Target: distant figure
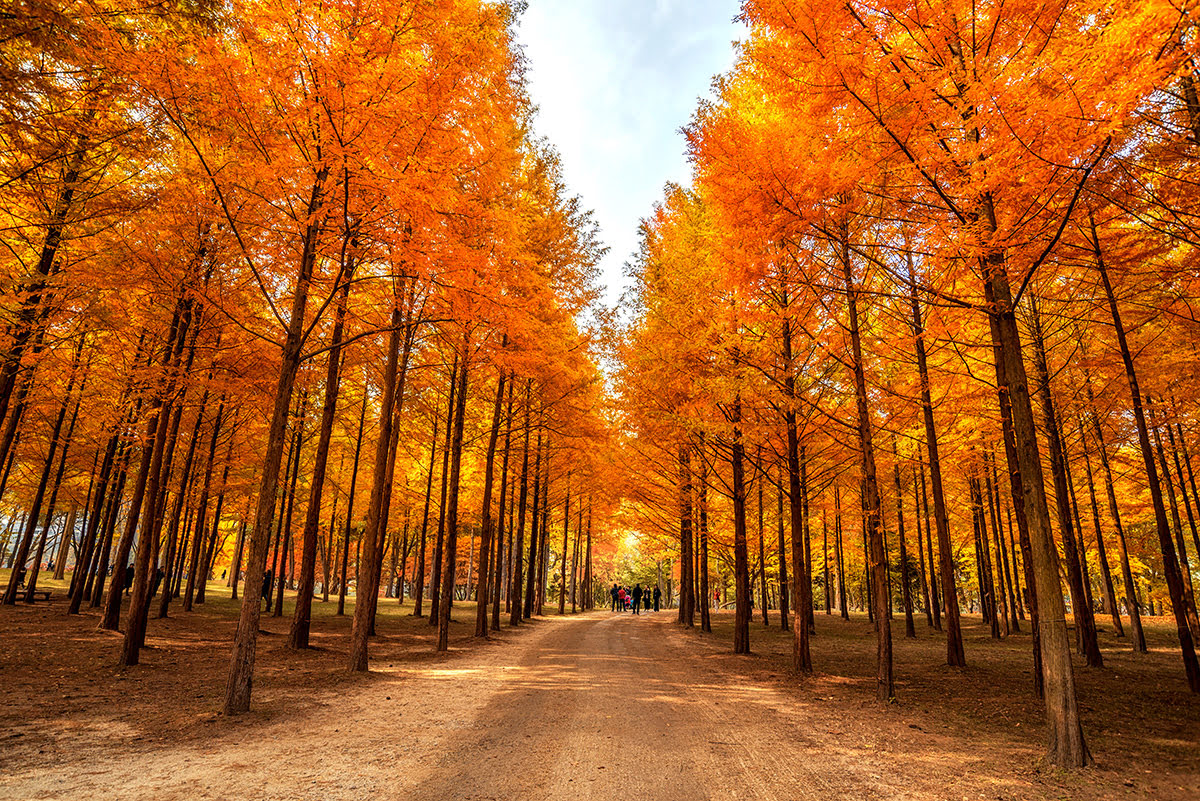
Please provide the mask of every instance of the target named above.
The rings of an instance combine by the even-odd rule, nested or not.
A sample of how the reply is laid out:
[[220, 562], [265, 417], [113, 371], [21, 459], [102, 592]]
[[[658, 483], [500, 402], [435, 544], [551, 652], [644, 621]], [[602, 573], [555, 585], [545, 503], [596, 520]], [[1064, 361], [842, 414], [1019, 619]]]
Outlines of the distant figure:
[[165, 575], [163, 568], [157, 568], [153, 578], [150, 596], [155, 597], [160, 587], [162, 581]]
[[633, 591], [633, 614], [637, 615], [640, 614], [640, 609], [644, 593], [643, 589], [639, 583], [635, 587]]
[[618, 598], [620, 605], [620, 611], [626, 611], [626, 604], [627, 596], [626, 591], [622, 586], [618, 591]]
[[25, 588], [26, 572], [26, 568], [22, 566], [17, 569], [17, 588]]
[[47, 566], [47, 570], [52, 572], [55, 568], [54, 560], [50, 560], [52, 561], [49, 561]]
[[653, 610], [656, 612], [660, 611], [660, 601], [662, 593], [660, 588], [656, 585], [653, 590]]
[[134, 566], [132, 563], [127, 566], [124, 576], [124, 589], [127, 595], [128, 594], [132, 586], [134, 578]]
[[618, 591], [618, 585], [614, 583], [614, 584], [610, 591], [611, 601], [611, 611], [615, 612], [617, 611]]
[[274, 578], [273, 577], [273, 570], [267, 569], [263, 575], [263, 581], [261, 595], [262, 598], [269, 608], [271, 599]]
[[222, 572], [221, 579], [223, 580], [225, 579], [227, 574], [227, 570], [223, 570]]

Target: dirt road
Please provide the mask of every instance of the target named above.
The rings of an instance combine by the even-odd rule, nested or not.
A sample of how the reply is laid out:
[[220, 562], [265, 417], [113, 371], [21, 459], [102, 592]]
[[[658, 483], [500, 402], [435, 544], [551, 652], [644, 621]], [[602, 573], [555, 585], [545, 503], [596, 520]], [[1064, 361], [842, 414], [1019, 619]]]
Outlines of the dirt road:
[[562, 798], [637, 799], [903, 797], [903, 784], [885, 781], [869, 760], [850, 759], [821, 745], [823, 723], [798, 715], [794, 700], [769, 684], [746, 682], [706, 663], [707, 653], [686, 644], [669, 611], [638, 617], [601, 613], [539, 621], [503, 636], [506, 641], [445, 657], [374, 667], [373, 675], [324, 693], [302, 713], [253, 714], [228, 721], [210, 715], [195, 722], [205, 733], [179, 744], [109, 727], [83, 727], [65, 720], [45, 763], [4, 771], [0, 797], [17, 799], [109, 797], [157, 799], [452, 799]]

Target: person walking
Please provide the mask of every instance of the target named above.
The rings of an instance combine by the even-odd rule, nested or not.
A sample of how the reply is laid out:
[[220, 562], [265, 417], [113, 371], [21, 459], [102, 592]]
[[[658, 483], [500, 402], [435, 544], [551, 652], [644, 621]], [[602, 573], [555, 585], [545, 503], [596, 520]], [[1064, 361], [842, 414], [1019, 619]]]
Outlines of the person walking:
[[653, 608], [655, 612], [660, 611], [661, 589], [656, 585], [653, 590]]
[[644, 593], [643, 589], [639, 583], [635, 587], [633, 591], [633, 614], [637, 615], [640, 613], [640, 609]]
[[619, 608], [623, 613], [626, 609], [626, 599], [627, 601], [626, 591], [623, 586], [618, 589], [618, 594]]
[[618, 586], [615, 582], [610, 591], [611, 601], [611, 611], [616, 613], [617, 609], [618, 595], [619, 591]]

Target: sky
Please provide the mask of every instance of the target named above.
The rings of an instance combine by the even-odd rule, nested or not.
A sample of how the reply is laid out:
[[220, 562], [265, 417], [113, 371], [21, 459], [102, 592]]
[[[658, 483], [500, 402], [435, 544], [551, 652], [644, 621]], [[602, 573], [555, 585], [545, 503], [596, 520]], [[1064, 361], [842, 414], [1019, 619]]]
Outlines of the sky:
[[688, 185], [690, 171], [680, 128], [690, 122], [699, 98], [708, 95], [713, 77], [730, 69], [734, 59], [733, 41], [741, 36], [741, 25], [734, 22], [741, 0], [529, 0], [517, 32], [527, 58], [530, 96], [539, 109], [535, 127], [559, 151], [569, 191], [580, 196], [584, 207], [592, 209], [610, 251], [601, 266], [607, 306], [615, 305], [624, 287], [623, 266], [637, 250], [639, 221], [650, 214], [667, 181]]

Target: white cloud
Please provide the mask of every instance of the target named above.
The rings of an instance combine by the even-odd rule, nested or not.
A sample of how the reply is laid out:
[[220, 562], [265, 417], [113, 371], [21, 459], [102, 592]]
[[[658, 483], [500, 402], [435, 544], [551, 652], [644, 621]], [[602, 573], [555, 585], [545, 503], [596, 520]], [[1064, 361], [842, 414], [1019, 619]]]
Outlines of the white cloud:
[[648, 214], [667, 180], [687, 184], [689, 175], [680, 128], [689, 122], [698, 98], [708, 93], [712, 77], [728, 69], [733, 61], [732, 41], [741, 35], [741, 27], [732, 20], [740, 8], [736, 0], [531, 0], [518, 31], [529, 61], [530, 94], [540, 110], [536, 128], [560, 151], [567, 183], [595, 213], [611, 252], [602, 267], [608, 303], [615, 303], [623, 287], [622, 266], [636, 250], [638, 220]]

